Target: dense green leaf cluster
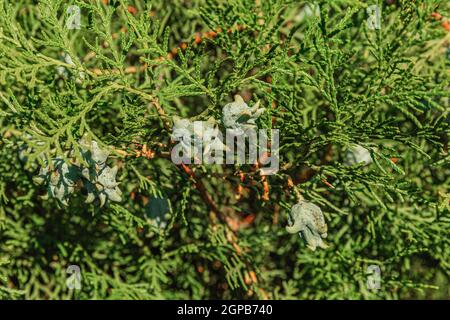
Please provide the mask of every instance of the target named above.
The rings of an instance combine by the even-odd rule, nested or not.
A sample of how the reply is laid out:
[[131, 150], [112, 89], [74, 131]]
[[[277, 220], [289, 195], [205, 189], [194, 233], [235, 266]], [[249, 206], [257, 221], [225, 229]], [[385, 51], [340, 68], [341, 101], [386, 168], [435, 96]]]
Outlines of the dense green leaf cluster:
[[[448, 153], [450, 77], [450, 26], [450, 5], [444, 0], [355, 1], [349, 0], [308, 2], [287, 0], [178, 0], [124, 1], [0, 0], [0, 298], [59, 299], [178, 299], [231, 298], [260, 299], [350, 299], [449, 298], [450, 265], [450, 158]], [[175, 165], [170, 158], [173, 119], [207, 120], [212, 118], [224, 129], [222, 109], [240, 94], [248, 105], [264, 108], [251, 122], [260, 128], [280, 130], [280, 168], [276, 175], [262, 176], [257, 165]], [[121, 192], [115, 201], [92, 201], [92, 192], [74, 184], [66, 207], [53, 197], [46, 198], [47, 186], [34, 183], [41, 169], [61, 161], [68, 164], [87, 165], [82, 137], [93, 140], [110, 155], [101, 165], [113, 169]], [[326, 244], [312, 252], [302, 238], [285, 230], [291, 208], [302, 199], [322, 209], [327, 229]], [[67, 288], [67, 266], [80, 265], [82, 281], [80, 290]], [[368, 28], [368, 6], [376, 4], [381, 8], [381, 28]], [[379, 291], [368, 288], [368, 266], [380, 266], [381, 282]], [[69, 29], [67, 21], [74, 17], [68, 6], [79, 6], [81, 28]]]

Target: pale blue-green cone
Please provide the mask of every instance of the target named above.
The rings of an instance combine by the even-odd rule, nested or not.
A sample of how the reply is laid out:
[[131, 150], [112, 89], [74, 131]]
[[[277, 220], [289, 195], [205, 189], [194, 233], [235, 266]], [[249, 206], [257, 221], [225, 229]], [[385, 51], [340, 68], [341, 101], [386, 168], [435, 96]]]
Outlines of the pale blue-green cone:
[[85, 182], [85, 185], [84, 183], [87, 193], [87, 197], [85, 201], [85, 203], [90, 204], [88, 203], [92, 203], [95, 201], [96, 197], [95, 187], [89, 182]]
[[[182, 147], [184, 154], [191, 154], [192, 146], [198, 146], [202, 145], [202, 138], [195, 136], [194, 132], [193, 123], [188, 119], [182, 119], [175, 116], [173, 120], [175, 125], [173, 125], [171, 137], [175, 140], [179, 142]], [[194, 148], [194, 155], [198, 154], [200, 151]]]
[[74, 192], [74, 187], [72, 186], [68, 186], [61, 183], [62, 184], [56, 185], [48, 185], [48, 193], [51, 197], [55, 198], [60, 201], [63, 205], [67, 206], [68, 205], [69, 195]]
[[105, 189], [104, 191], [106, 194], [109, 200], [114, 202], [118, 202], [122, 201], [122, 193], [120, 189], [116, 187], [117, 188], [111, 189]]
[[116, 181], [116, 176], [118, 171], [118, 167], [117, 166], [113, 167], [106, 166], [98, 173], [100, 173], [97, 178], [97, 183], [101, 184], [104, 188], [108, 189], [112, 189], [119, 185]]
[[152, 225], [160, 229], [164, 229], [167, 225], [167, 221], [170, 216], [170, 205], [168, 199], [161, 198], [155, 197], [151, 197], [148, 204], [144, 207], [145, 213]]
[[95, 164], [101, 166], [105, 164], [108, 157], [110, 153], [108, 150], [102, 150], [99, 146], [97, 142], [93, 140], [90, 140], [87, 136], [83, 136], [79, 141], [79, 143], [82, 149], [82, 154], [85, 161], [91, 166]]
[[211, 117], [206, 121], [202, 121], [202, 127], [195, 127], [193, 122], [188, 119], [181, 119], [177, 117], [174, 117], [174, 124], [171, 137], [180, 142], [181, 145], [185, 154], [191, 154], [191, 150], [193, 150], [193, 157], [199, 157], [199, 155], [208, 153], [211, 149], [218, 150], [225, 150], [225, 146], [218, 136], [219, 134], [219, 128], [215, 119]]
[[79, 142], [81, 147], [81, 153], [88, 166], [84, 167], [79, 164], [75, 165], [65, 163], [62, 158], [56, 158], [52, 160], [52, 170], [48, 165], [41, 167], [39, 174], [33, 180], [39, 184], [47, 183], [47, 197], [53, 197], [57, 199], [62, 203], [66, 205], [68, 204], [69, 195], [74, 192], [77, 181], [82, 178], [87, 192], [86, 203], [91, 203], [98, 199], [100, 206], [104, 206], [108, 201], [120, 202], [122, 199], [122, 193], [118, 187], [119, 183], [115, 180], [118, 170], [117, 166], [112, 168], [105, 164], [110, 152], [101, 149], [95, 141], [90, 141], [87, 137], [83, 137]]
[[219, 132], [219, 128], [216, 120], [211, 116], [208, 120], [203, 122], [203, 131], [200, 136], [203, 140], [203, 154], [208, 153], [211, 149], [216, 150], [225, 150], [225, 146], [222, 141], [218, 136]]
[[91, 150], [91, 155], [93, 160], [99, 165], [101, 165], [105, 163], [110, 153], [109, 151], [105, 150], [101, 150], [98, 145], [96, 141], [92, 141]]
[[[63, 66], [58, 66], [57, 69], [57, 77], [65, 79], [69, 79], [69, 73], [67, 69]], [[67, 64], [74, 66], [75, 64], [72, 58], [69, 54], [64, 52], [60, 56], [60, 60], [65, 62]], [[76, 83], [81, 84], [85, 78], [86, 76], [84, 72], [80, 71], [75, 79]]]
[[350, 166], [361, 163], [364, 163], [364, 165], [369, 165], [372, 161], [372, 159], [369, 150], [359, 145], [355, 144], [348, 148], [345, 154], [345, 158], [344, 160], [345, 165]]
[[106, 203], [107, 199], [107, 195], [103, 192], [101, 192], [97, 194], [97, 199], [98, 197], [100, 207], [103, 207]]
[[110, 167], [105, 164], [110, 153], [108, 150], [102, 150], [96, 141], [92, 141], [85, 135], [79, 142], [79, 143], [83, 150], [82, 154], [89, 167], [81, 167], [81, 176], [85, 179], [84, 184], [87, 192], [86, 203], [92, 203], [97, 199], [101, 208], [109, 201], [118, 202], [122, 201], [122, 194], [119, 188], [117, 187], [119, 184], [116, 180], [116, 176], [118, 171], [118, 167]]
[[236, 94], [234, 102], [225, 105], [222, 111], [222, 118], [224, 126], [228, 129], [230, 129], [236, 134], [242, 134], [248, 129], [254, 129], [256, 126], [256, 119], [266, 110], [259, 107], [259, 101], [251, 108], [247, 105], [241, 96], [237, 95]]
[[78, 178], [78, 172], [76, 167], [67, 164], [62, 158], [56, 158], [52, 160], [53, 167], [51, 170], [49, 165], [41, 167], [39, 174], [33, 178], [34, 182], [38, 184], [47, 184], [47, 192], [48, 196], [58, 199], [63, 205], [68, 205], [68, 201], [69, 197], [74, 191], [76, 182]]
[[286, 226], [286, 231], [290, 233], [298, 233], [306, 242], [308, 247], [314, 251], [317, 247], [326, 248], [329, 246], [322, 240], [327, 237], [327, 226], [322, 212], [320, 208], [314, 204], [302, 200], [292, 207], [289, 217], [289, 224], [291, 225]]
[[87, 169], [88, 168], [83, 169], [83, 175], [88, 181], [85, 182], [87, 193], [86, 203], [93, 203], [97, 198], [101, 207], [102, 207], [109, 201], [118, 202], [122, 201], [122, 193], [118, 187], [116, 187], [120, 184], [116, 181], [116, 177], [118, 169], [116, 166], [112, 168], [106, 165], [104, 165], [98, 172]]

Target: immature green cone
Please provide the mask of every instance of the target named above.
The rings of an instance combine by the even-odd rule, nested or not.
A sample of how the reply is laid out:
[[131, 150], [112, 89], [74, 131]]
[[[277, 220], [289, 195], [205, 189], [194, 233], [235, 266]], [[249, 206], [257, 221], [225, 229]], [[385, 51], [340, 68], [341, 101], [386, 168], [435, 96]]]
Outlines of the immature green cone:
[[289, 217], [290, 225], [286, 226], [286, 231], [291, 234], [298, 233], [306, 241], [308, 248], [314, 251], [317, 247], [328, 248], [328, 245], [321, 239], [327, 237], [327, 226], [322, 211], [317, 205], [302, 200], [292, 207]]

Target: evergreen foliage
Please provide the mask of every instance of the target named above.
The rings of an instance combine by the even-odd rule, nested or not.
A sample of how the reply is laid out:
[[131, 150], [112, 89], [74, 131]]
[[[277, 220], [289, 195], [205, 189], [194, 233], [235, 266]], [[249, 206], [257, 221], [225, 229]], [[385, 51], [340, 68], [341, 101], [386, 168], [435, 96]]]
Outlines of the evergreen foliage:
[[[316, 1], [317, 7], [308, 6], [308, 2], [287, 0], [178, 0], [124, 1], [0, 0], [0, 299], [58, 299], [364, 299], [449, 298], [450, 265], [450, 158], [448, 153], [450, 62], [450, 4], [443, 0], [360, 1], [356, 0]], [[202, 121], [214, 118], [223, 130], [222, 109], [240, 94], [248, 105], [266, 109], [252, 122], [260, 128], [280, 129], [280, 169], [275, 175], [261, 176], [257, 165], [176, 165], [170, 160], [172, 126], [176, 117]], [[286, 232], [291, 207], [304, 200], [321, 209], [327, 228], [326, 244], [312, 251], [302, 237]], [[82, 281], [80, 291], [67, 288], [67, 266], [80, 265]], [[381, 29], [367, 28], [367, 8], [375, 3], [381, 7]], [[377, 264], [382, 272], [380, 290], [367, 289], [368, 266]], [[71, 29], [73, 14], [67, 11], [69, 6], [80, 7], [81, 29]], [[366, 160], [358, 162], [359, 156], [351, 153], [356, 147]], [[71, 168], [78, 168], [73, 179], [67, 176]], [[85, 140], [94, 141], [89, 152]], [[61, 173], [57, 180], [46, 175]]]

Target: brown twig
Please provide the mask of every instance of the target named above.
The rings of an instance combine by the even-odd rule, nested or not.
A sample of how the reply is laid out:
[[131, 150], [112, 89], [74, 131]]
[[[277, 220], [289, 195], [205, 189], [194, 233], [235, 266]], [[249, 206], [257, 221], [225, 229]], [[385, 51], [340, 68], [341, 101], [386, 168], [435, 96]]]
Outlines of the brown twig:
[[208, 192], [204, 184], [201, 179], [196, 176], [194, 171], [188, 166], [182, 163], [179, 167], [181, 167], [184, 172], [188, 174], [193, 181], [196, 188], [199, 192], [201, 197], [205, 203], [209, 206], [211, 210], [221, 222], [225, 224], [234, 234], [235, 229], [231, 226], [229, 220], [225, 217], [216, 204]]

